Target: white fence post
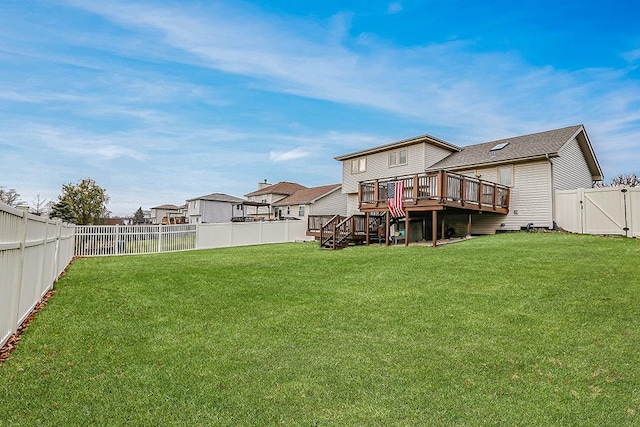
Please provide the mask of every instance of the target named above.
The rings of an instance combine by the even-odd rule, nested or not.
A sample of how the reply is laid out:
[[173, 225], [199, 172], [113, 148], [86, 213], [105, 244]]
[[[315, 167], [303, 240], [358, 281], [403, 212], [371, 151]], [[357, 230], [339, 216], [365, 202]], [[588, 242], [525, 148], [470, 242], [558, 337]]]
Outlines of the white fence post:
[[13, 309], [12, 316], [13, 321], [11, 330], [12, 334], [15, 334], [19, 325], [19, 321], [21, 316], [20, 311], [20, 297], [22, 292], [24, 275], [24, 270], [26, 250], [28, 219], [28, 212], [24, 211], [22, 213], [21, 229], [19, 246], [20, 254], [17, 272], [17, 276], [15, 279], [16, 287], [14, 295], [12, 309]]

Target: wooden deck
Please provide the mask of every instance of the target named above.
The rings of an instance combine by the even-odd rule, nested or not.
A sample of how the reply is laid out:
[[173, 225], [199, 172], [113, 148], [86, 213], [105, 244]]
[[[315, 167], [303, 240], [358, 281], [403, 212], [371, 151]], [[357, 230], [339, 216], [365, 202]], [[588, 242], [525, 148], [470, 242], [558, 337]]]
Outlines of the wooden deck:
[[[496, 183], [447, 171], [436, 171], [397, 177], [359, 182], [358, 197], [360, 214], [347, 217], [336, 216], [309, 216], [307, 235], [317, 237], [322, 248], [339, 249], [351, 244], [379, 242], [387, 245], [401, 241], [407, 246], [413, 236], [409, 235], [409, 225], [411, 218], [420, 217], [431, 222], [430, 244], [436, 248], [438, 236], [442, 239], [446, 234], [444, 217], [452, 212], [468, 215], [466, 235], [471, 234], [471, 220], [473, 212], [489, 212], [506, 215], [509, 211], [510, 188]], [[404, 185], [404, 195], [403, 202], [406, 215], [402, 218], [390, 218], [387, 196], [388, 183], [401, 181]], [[404, 221], [403, 234], [391, 236], [391, 222]]]
[[448, 207], [474, 211], [484, 211], [507, 214], [509, 210], [510, 187], [477, 178], [446, 171], [436, 171], [398, 177], [359, 182], [358, 192], [359, 208], [361, 212], [384, 212], [388, 211], [387, 196], [387, 184], [391, 182], [404, 181], [404, 207], [406, 211], [432, 211], [443, 210]]

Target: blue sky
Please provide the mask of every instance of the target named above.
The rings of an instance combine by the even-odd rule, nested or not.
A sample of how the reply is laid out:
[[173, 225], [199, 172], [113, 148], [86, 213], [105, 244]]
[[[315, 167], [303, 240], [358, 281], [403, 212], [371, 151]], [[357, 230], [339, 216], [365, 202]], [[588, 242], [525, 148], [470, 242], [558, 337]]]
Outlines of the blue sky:
[[165, 203], [180, 204], [186, 199], [214, 192], [241, 196], [256, 189], [258, 181], [294, 181], [310, 187], [341, 182], [341, 168], [334, 156], [426, 133], [461, 146], [584, 123], [607, 180], [620, 173], [640, 172], [640, 3], [625, 1], [417, 1], [190, 1], [0, 0], [0, 185], [16, 189], [29, 204], [36, 196], [55, 201], [63, 184], [91, 177], [112, 197], [108, 207], [117, 216]]

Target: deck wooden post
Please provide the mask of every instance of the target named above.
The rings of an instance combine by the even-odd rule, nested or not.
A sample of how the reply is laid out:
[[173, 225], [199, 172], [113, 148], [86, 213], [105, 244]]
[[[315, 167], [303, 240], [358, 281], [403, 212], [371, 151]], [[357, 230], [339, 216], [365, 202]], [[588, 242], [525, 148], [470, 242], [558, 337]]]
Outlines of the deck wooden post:
[[445, 220], [444, 211], [442, 216], [441, 223], [441, 239], [444, 239], [445, 237], [445, 223], [444, 218]]
[[440, 183], [439, 188], [439, 193], [440, 203], [445, 203], [446, 198], [447, 194], [447, 176], [445, 172], [446, 171], [440, 171], [439, 174]]
[[405, 246], [408, 246], [409, 240], [409, 211], [406, 211], [405, 222]]
[[371, 213], [367, 212], [365, 214], [365, 228], [366, 236], [365, 241], [366, 246], [369, 246], [370, 242], [370, 214]]
[[432, 212], [432, 247], [436, 248], [437, 244], [437, 211], [435, 210], [433, 211]]
[[468, 179], [464, 175], [460, 183], [461, 187], [460, 190], [461, 200], [461, 204], [463, 207], [465, 203], [467, 198], [466, 189], [466, 180]]
[[385, 246], [389, 246], [389, 242], [390, 226], [390, 212], [387, 212], [386, 216], [385, 214], [386, 219], [385, 228], [386, 232], [385, 233]]
[[467, 237], [469, 237], [471, 234], [471, 227], [472, 215], [470, 212], [468, 215], [467, 233]]
[[413, 189], [413, 193], [414, 205], [418, 203], [419, 193], [420, 195], [419, 186], [419, 177], [417, 173], [416, 173], [414, 177]]
[[379, 184], [377, 178], [374, 182], [374, 198], [375, 206], [377, 207], [379, 204]]

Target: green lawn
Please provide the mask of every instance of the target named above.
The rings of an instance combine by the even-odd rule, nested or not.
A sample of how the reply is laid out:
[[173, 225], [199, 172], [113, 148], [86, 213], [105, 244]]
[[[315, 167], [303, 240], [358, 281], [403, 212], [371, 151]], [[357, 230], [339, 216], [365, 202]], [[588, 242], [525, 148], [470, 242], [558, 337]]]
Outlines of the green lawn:
[[316, 244], [296, 243], [140, 256], [78, 259], [57, 285], [57, 293], [31, 324], [11, 357], [0, 368], [0, 425], [147, 425], [302, 425], [409, 426], [413, 425], [606, 426], [640, 425], [640, 240], [539, 233], [519, 233], [483, 237], [435, 249], [423, 246], [355, 247], [340, 251], [321, 251]]

